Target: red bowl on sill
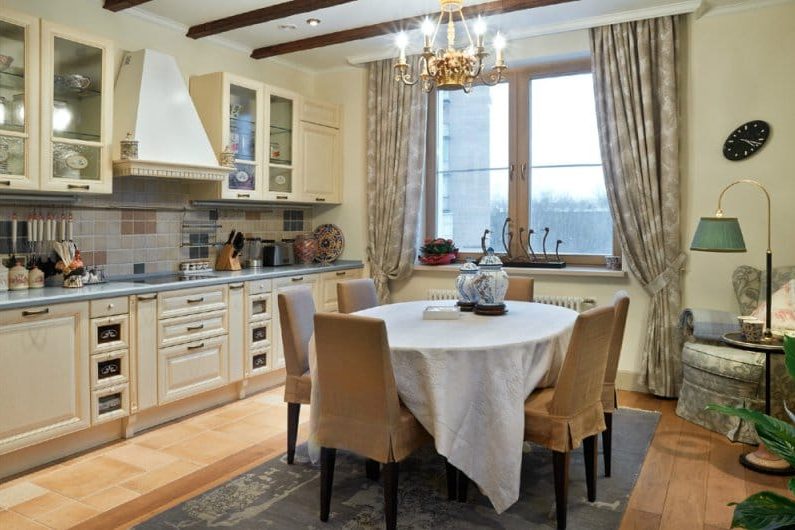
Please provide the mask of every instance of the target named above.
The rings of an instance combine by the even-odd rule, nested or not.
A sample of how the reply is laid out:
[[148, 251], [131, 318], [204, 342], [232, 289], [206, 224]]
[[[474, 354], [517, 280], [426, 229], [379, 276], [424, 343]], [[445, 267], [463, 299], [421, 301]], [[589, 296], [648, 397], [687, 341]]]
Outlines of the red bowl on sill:
[[447, 265], [452, 263], [458, 258], [458, 252], [454, 253], [440, 254], [435, 254], [423, 255], [419, 256], [419, 261], [424, 265]]

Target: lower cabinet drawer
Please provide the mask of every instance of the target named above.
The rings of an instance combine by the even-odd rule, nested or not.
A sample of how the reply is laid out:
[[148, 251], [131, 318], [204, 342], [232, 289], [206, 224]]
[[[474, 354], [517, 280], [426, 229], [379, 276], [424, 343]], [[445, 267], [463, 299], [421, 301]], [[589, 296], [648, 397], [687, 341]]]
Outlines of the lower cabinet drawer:
[[158, 294], [158, 315], [160, 319], [201, 313], [202, 312], [226, 309], [227, 305], [227, 287], [224, 285], [174, 291], [162, 292]]
[[221, 310], [183, 317], [160, 320], [158, 324], [159, 330], [159, 347], [167, 347], [204, 338], [225, 334], [227, 330], [227, 310]]
[[249, 377], [265, 373], [271, 370], [271, 349], [267, 348], [250, 351], [248, 362], [246, 368], [246, 376]]
[[270, 346], [272, 342], [271, 331], [271, 320], [266, 321], [254, 322], [249, 324], [249, 337], [250, 345], [249, 350], [251, 351], [264, 348]]
[[92, 425], [95, 425], [116, 419], [125, 417], [129, 415], [129, 385], [126, 383], [93, 391], [91, 405]]
[[90, 331], [91, 335], [91, 354], [121, 349], [125, 349], [129, 348], [129, 318], [127, 314], [122, 315], [91, 319]]
[[173, 347], [160, 349], [158, 355], [158, 400], [159, 404], [167, 403], [222, 386], [228, 382], [228, 365], [227, 336], [208, 338]]
[[91, 356], [91, 386], [94, 391], [101, 387], [113, 386], [129, 382], [129, 357], [128, 350], [119, 350], [113, 352]]

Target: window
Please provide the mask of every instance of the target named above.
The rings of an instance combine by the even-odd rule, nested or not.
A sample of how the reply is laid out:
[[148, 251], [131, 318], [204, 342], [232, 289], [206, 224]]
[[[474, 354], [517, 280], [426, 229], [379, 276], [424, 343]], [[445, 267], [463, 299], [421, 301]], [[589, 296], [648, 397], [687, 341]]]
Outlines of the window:
[[[481, 253], [481, 238], [485, 229], [491, 230], [487, 244], [504, 254], [508, 241], [503, 241], [503, 225], [507, 217], [512, 218], [514, 234], [512, 254], [523, 255], [519, 245], [527, 246], [527, 231], [530, 227], [536, 233], [529, 239], [535, 251], [541, 253], [544, 227], [550, 228], [546, 249], [549, 254], [554, 252], [557, 240], [562, 240], [561, 255], [571, 263], [603, 263], [602, 256], [614, 254], [615, 245], [601, 162], [591, 74], [587, 65], [576, 64], [545, 72], [524, 71], [512, 74], [508, 81], [494, 87], [477, 86], [469, 93], [440, 91], [432, 95], [430, 107], [426, 235], [453, 239], [464, 253]], [[525, 231], [521, 242], [518, 231], [521, 226]]]

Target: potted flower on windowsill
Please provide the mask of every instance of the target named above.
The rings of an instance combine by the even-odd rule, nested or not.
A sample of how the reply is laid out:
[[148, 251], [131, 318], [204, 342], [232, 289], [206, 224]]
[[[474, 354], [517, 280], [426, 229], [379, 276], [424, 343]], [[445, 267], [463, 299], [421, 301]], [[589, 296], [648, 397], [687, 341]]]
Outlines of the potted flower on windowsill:
[[437, 238], [435, 239], [426, 239], [423, 246], [420, 249], [421, 254], [419, 257], [420, 262], [425, 265], [446, 265], [454, 262], [458, 257], [458, 250], [455, 246], [454, 242], [450, 239]]

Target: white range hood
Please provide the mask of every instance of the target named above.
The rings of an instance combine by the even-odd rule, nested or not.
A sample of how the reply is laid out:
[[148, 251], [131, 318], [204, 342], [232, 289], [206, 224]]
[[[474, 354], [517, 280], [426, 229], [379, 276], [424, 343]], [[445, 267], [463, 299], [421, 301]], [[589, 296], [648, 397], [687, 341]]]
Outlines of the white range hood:
[[[220, 166], [191, 98], [185, 81], [174, 57], [151, 49], [144, 49], [135, 52], [125, 53], [116, 83], [114, 98], [114, 176], [139, 176], [214, 181], [224, 180], [231, 169]], [[120, 142], [129, 132], [139, 143], [137, 160], [120, 160]]]

